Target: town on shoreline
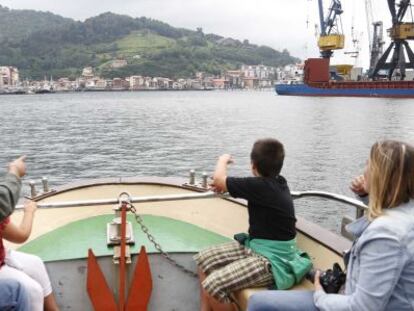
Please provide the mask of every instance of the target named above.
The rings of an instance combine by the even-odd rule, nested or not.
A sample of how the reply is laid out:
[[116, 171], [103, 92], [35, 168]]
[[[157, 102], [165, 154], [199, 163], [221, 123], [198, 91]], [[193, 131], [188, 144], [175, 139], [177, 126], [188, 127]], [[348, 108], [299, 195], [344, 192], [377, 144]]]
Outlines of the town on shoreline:
[[[243, 89], [254, 90], [271, 89], [277, 81], [295, 80], [299, 80], [303, 73], [303, 66], [299, 64], [295, 65], [288, 65], [282, 68], [278, 68], [262, 65], [243, 65], [237, 70], [229, 70], [218, 76], [211, 75], [203, 72], [199, 72], [192, 78], [173, 79], [162, 77], [150, 77], [139, 75], [135, 75], [123, 78], [104, 79], [96, 75], [92, 67], [87, 67], [83, 68], [82, 73], [79, 77], [73, 80], [64, 77], [54, 80], [52, 76], [41, 81], [31, 80], [21, 80], [19, 76], [19, 72], [18, 68], [11, 66], [0, 66], [0, 95], [21, 94], [36, 94], [68, 92], [97, 91], [149, 91], [172, 90], [180, 91], [191, 90], [230, 90]], [[124, 64], [120, 59], [117, 64], [113, 64], [114, 68], [121, 68]]]

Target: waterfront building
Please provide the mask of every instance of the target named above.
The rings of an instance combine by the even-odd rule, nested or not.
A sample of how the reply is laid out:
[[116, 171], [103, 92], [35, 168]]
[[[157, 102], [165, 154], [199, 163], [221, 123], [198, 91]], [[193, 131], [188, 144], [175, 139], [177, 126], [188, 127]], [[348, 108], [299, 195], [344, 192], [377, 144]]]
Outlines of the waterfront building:
[[97, 89], [106, 89], [108, 85], [107, 80], [99, 78], [99, 79], [96, 80], [95, 84]]
[[94, 89], [96, 86], [96, 80], [94, 79], [89, 79], [85, 81], [85, 88], [88, 89]]
[[143, 89], [145, 86], [145, 81], [144, 77], [140, 76], [131, 76], [129, 80], [130, 82], [130, 89], [132, 90], [136, 90]]
[[154, 86], [155, 88], [162, 89], [170, 89], [172, 88], [173, 80], [172, 80], [168, 78], [160, 77], [158, 77], [153, 79], [156, 79], [156, 84]]
[[74, 82], [70, 81], [68, 78], [64, 77], [65, 78], [60, 78], [55, 84], [54, 82], [53, 89], [57, 92], [64, 92], [72, 90], [74, 90]]
[[204, 77], [203, 82], [203, 87], [206, 89], [210, 89], [214, 88], [213, 81], [214, 77], [210, 76], [206, 77]]
[[8, 66], [0, 66], [0, 81], [1, 79], [0, 86], [3, 87], [8, 87], [17, 86], [19, 83], [19, 72], [17, 68], [16, 67]]
[[272, 88], [274, 83], [273, 80], [269, 79], [260, 79], [259, 82], [259, 88]]
[[212, 80], [213, 86], [216, 89], [221, 89], [221, 90], [229, 88], [228, 87], [229, 81], [228, 81], [223, 78], [217, 78]]
[[196, 72], [195, 77], [197, 78], [195, 79], [199, 79], [202, 80], [204, 77], [205, 73], [203, 72]]
[[202, 81], [199, 79], [192, 79], [190, 82], [189, 88], [192, 89], [200, 90], [204, 88], [202, 84]]
[[233, 88], [231, 89], [238, 88], [242, 88], [243, 86], [243, 82], [244, 72], [241, 70], [230, 70], [226, 72], [225, 76], [225, 80], [229, 81], [229, 88]]
[[276, 69], [275, 67], [260, 65], [242, 65], [240, 70], [244, 73], [244, 77], [248, 78], [269, 79], [274, 79], [276, 74]]
[[282, 70], [278, 78], [280, 79], [278, 80], [299, 80], [303, 77], [304, 69], [304, 64], [293, 64], [289, 65], [286, 65]]
[[143, 77], [144, 81], [143, 87], [147, 89], [150, 88], [151, 88], [152, 84], [152, 78], [150, 77]]
[[82, 71], [82, 77], [86, 79], [92, 79], [94, 76], [94, 71], [92, 67], [85, 67]]
[[176, 90], [180, 90], [183, 89], [183, 85], [177, 81], [174, 81], [172, 85], [172, 89]]
[[260, 80], [258, 78], [254, 77], [244, 77], [243, 80], [243, 87], [247, 89], [255, 89], [259, 88], [260, 82]]
[[116, 78], [112, 79], [112, 90], [128, 90], [130, 87], [130, 82], [124, 79], [119, 78]]
[[186, 88], [186, 80], [184, 79], [179, 79], [174, 83], [173, 84], [173, 88], [175, 89], [179, 89], [181, 90]]
[[112, 79], [112, 88], [115, 89], [121, 89], [122, 87], [122, 79], [120, 78], [116, 78]]

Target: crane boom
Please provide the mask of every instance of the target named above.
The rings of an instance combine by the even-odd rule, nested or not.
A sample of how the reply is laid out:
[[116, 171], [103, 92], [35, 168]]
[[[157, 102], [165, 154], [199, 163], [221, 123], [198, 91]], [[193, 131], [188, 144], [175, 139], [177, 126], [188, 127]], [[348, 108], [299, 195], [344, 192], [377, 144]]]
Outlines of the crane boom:
[[321, 52], [322, 58], [329, 58], [333, 55], [333, 50], [344, 49], [344, 36], [340, 27], [340, 23], [337, 22], [340, 20], [340, 16], [343, 12], [342, 7], [340, 0], [332, 0], [331, 4], [328, 11], [326, 18], [324, 17], [323, 0], [318, 0], [319, 8], [319, 14], [321, 31], [320, 36], [318, 41], [318, 45]]
[[371, 55], [372, 49], [372, 36], [371, 32], [372, 30], [371, 28], [373, 24], [374, 20], [373, 13], [372, 4], [371, 0], [365, 0], [366, 17], [367, 23], [367, 29], [369, 44], [369, 52]]
[[[390, 80], [397, 78], [404, 80], [406, 76], [406, 69], [414, 69], [414, 53], [408, 42], [410, 40], [414, 40], [414, 21], [411, 13], [411, 22], [405, 22], [404, 18], [408, 10], [411, 10], [411, 0], [400, 0], [398, 4], [396, 0], [387, 0], [392, 20], [392, 26], [388, 31], [391, 41], [390, 45], [378, 60], [374, 68], [370, 74], [370, 78], [377, 79], [382, 77], [381, 71], [386, 72], [386, 77]], [[406, 56], [408, 57], [408, 61], [406, 60]]]

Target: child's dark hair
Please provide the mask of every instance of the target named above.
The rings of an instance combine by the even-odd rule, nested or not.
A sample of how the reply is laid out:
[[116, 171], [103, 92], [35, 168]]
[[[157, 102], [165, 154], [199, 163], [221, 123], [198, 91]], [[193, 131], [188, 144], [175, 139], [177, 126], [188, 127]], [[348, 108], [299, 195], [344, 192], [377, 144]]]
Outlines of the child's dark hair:
[[277, 140], [270, 138], [265, 139], [261, 139], [256, 141], [253, 146], [250, 157], [251, 157], [251, 161], [255, 166], [259, 174], [264, 177], [275, 177], [280, 174], [283, 165], [285, 153], [283, 144]]

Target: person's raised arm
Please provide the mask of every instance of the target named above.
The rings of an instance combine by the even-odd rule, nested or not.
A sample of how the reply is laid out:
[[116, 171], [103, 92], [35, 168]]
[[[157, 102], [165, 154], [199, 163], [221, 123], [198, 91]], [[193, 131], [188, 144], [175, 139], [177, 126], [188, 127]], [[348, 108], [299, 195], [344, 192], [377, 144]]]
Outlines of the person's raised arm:
[[3, 238], [13, 243], [24, 243], [30, 236], [32, 229], [33, 222], [35, 211], [36, 213], [37, 205], [34, 201], [26, 201], [24, 209], [24, 214], [21, 222], [19, 226], [12, 223], [8, 223], [2, 233]]
[[25, 155], [15, 160], [8, 165], [8, 173], [5, 177], [3, 181], [0, 182], [0, 221], [4, 220], [7, 217], [13, 212], [19, 198], [21, 187], [21, 178], [26, 174]]
[[227, 165], [234, 162], [233, 161], [232, 156], [228, 154], [224, 154], [219, 157], [219, 158], [216, 165], [215, 171], [213, 177], [213, 186], [217, 191], [222, 192], [227, 192], [227, 187], [226, 183], [227, 175]]

